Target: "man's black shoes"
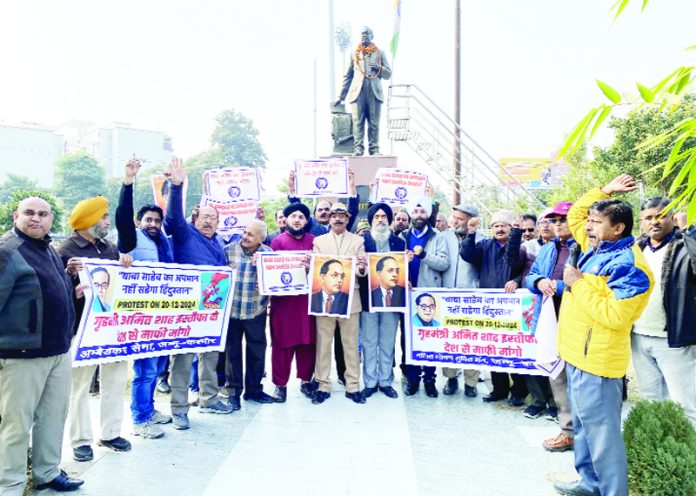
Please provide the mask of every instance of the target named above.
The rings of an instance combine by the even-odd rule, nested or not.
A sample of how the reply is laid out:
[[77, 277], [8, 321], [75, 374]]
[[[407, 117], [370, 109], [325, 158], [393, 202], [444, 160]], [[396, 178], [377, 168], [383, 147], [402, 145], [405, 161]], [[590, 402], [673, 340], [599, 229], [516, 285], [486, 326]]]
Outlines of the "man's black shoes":
[[[273, 397], [274, 402], [279, 403], [284, 403], [286, 402], [287, 394], [287, 387], [285, 386], [276, 386]], [[301, 392], [302, 390], [302, 386], [304, 386], [304, 383], [301, 387]]]
[[405, 390], [405, 395], [407, 396], [411, 396], [417, 393], [421, 384], [418, 382], [408, 382], [406, 387]]
[[93, 456], [93, 451], [90, 445], [83, 445], [77, 447], [73, 449], [73, 459], [78, 462], [85, 462], [93, 460], [94, 454]]
[[443, 389], [443, 394], [448, 396], [451, 395], [455, 394], [459, 387], [458, 381], [456, 377], [452, 378], [449, 378], [444, 388]]
[[426, 395], [431, 398], [437, 398], [439, 394], [437, 389], [435, 385], [435, 383], [429, 383], [429, 382], [424, 384]]
[[110, 440], [100, 440], [96, 443], [100, 446], [105, 447], [117, 452], [122, 452], [129, 451], [132, 447], [129, 441], [121, 437], [117, 437]]
[[83, 480], [70, 478], [65, 471], [61, 470], [59, 475], [48, 483], [39, 484], [34, 488], [37, 490], [51, 489], [58, 492], [68, 492], [77, 490], [84, 482]]
[[398, 394], [396, 390], [391, 386], [387, 386], [385, 387], [379, 386], [379, 391], [383, 393], [388, 397], [393, 399], [398, 398]]
[[362, 392], [365, 399], [369, 398], [370, 397], [378, 391], [378, 387], [365, 387]]
[[345, 395], [348, 399], [350, 399], [355, 403], [359, 404], [363, 404], [366, 403], [365, 397], [363, 396], [362, 392], [358, 391], [354, 392], [346, 392]]
[[268, 404], [276, 402], [273, 397], [262, 391], [254, 394], [244, 394], [244, 400], [258, 403], [263, 404]]
[[330, 393], [322, 391], [318, 390], [320, 391], [316, 391], [312, 399], [312, 404], [320, 404], [327, 400], [330, 396]]

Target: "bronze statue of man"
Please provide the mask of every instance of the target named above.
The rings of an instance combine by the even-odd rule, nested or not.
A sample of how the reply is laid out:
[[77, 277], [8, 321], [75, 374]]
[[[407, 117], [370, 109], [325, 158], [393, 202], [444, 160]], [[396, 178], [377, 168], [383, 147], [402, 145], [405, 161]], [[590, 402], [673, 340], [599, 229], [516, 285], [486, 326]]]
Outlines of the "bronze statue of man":
[[381, 105], [384, 100], [381, 79], [389, 80], [391, 76], [391, 69], [386, 58], [385, 53], [372, 42], [374, 36], [372, 29], [366, 26], [361, 30], [361, 41], [351, 56], [351, 61], [345, 75], [340, 95], [335, 103], [337, 106], [345, 100], [352, 105], [354, 148], [354, 155], [359, 156], [364, 155], [364, 125], [367, 120], [368, 150], [370, 155], [379, 154], [379, 125]]

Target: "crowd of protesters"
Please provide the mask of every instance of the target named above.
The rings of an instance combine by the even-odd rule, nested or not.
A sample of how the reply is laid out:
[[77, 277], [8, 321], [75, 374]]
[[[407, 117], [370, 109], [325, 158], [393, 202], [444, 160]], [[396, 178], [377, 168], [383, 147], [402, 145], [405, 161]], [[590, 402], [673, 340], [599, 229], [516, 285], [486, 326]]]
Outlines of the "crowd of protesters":
[[[74, 232], [57, 250], [51, 244], [52, 211], [47, 201], [26, 197], [14, 213], [14, 226], [0, 240], [0, 495], [21, 495], [26, 484], [27, 450], [31, 438], [33, 482], [36, 488], [72, 492], [84, 483], [59, 469], [66, 418], [75, 461], [92, 460], [94, 444], [116, 451], [130, 451], [123, 420], [124, 392], [132, 364], [131, 410], [133, 435], [148, 439], [162, 439], [166, 423], [181, 431], [192, 428], [187, 414], [194, 403], [201, 413], [230, 414], [242, 407], [242, 400], [266, 404], [287, 402], [293, 360], [302, 395], [317, 406], [331, 399], [333, 361], [348, 401], [363, 405], [378, 393], [393, 398], [418, 395], [422, 383], [425, 396], [437, 399], [436, 368], [406, 363], [404, 350], [405, 318], [401, 312], [369, 312], [367, 260], [368, 253], [405, 252], [408, 258], [408, 288], [495, 288], [511, 293], [524, 288], [537, 295], [532, 326], [537, 324], [543, 302], [551, 298], [557, 321], [557, 350], [567, 366], [556, 378], [491, 372], [492, 389], [481, 396], [484, 403], [506, 402], [530, 419], [544, 417], [560, 424], [560, 433], [542, 444], [552, 453], [574, 449], [579, 482], [554, 484], [557, 493], [571, 495], [627, 495], [627, 465], [621, 430], [621, 409], [624, 381], [631, 355], [641, 395], [650, 400], [670, 399], [680, 404], [696, 426], [696, 233], [683, 214], [674, 214], [667, 198], [650, 198], [640, 206], [640, 237], [634, 238], [634, 213], [629, 204], [613, 196], [636, 189], [635, 180], [624, 174], [603, 187], [540, 212], [517, 214], [503, 209], [484, 217], [474, 205], [454, 205], [449, 218], [429, 196], [412, 202], [407, 209], [394, 209], [384, 203], [370, 204], [365, 220], [356, 223], [359, 200], [351, 172], [348, 204], [319, 201], [312, 212], [291, 193], [286, 207], [274, 213], [278, 230], [270, 234], [261, 219], [248, 224], [242, 235], [226, 241], [216, 235], [220, 214], [211, 206], [197, 207], [187, 221], [182, 206], [185, 171], [180, 160], [173, 158], [169, 173], [171, 184], [166, 214], [155, 204], [133, 207], [133, 184], [141, 164], [134, 158], [127, 164], [115, 216], [118, 243], [107, 240], [111, 225], [108, 202], [102, 197], [85, 199], [74, 208], [68, 221]], [[70, 347], [85, 301], [78, 276], [84, 258], [113, 259], [128, 267], [133, 260], [233, 267], [236, 271], [225, 352], [192, 353], [99, 365], [100, 420], [97, 435], [92, 432], [88, 395], [96, 367], [71, 367]], [[309, 295], [265, 297], [258, 292], [256, 261], [259, 252], [287, 250], [356, 257], [355, 293], [346, 318], [308, 315]], [[463, 398], [470, 402], [479, 395], [480, 370], [444, 368], [444, 395], [457, 395], [463, 375]], [[425, 294], [416, 302], [415, 325], [433, 326], [434, 299]], [[170, 414], [154, 409], [155, 390], [170, 394]], [[391, 302], [409, 297], [388, 283], [377, 296]], [[329, 263], [321, 275], [341, 281], [347, 276]], [[347, 303], [332, 297], [315, 302], [318, 308], [334, 308]], [[268, 374], [275, 390], [264, 392], [261, 381]], [[403, 387], [396, 387], [394, 370], [399, 362]], [[266, 373], [268, 337], [271, 345], [271, 371]], [[398, 270], [387, 261], [378, 270], [392, 273]], [[490, 226], [490, 237], [482, 233], [483, 220]], [[194, 399], [189, 395], [192, 384], [198, 392]]]

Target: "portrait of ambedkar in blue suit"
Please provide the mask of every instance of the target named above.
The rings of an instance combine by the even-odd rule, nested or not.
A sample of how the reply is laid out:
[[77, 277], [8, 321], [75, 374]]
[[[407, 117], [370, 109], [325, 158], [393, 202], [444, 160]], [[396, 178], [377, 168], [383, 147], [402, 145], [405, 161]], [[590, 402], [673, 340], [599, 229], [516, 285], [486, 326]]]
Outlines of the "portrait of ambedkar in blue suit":
[[336, 259], [330, 259], [323, 263], [319, 272], [321, 283], [321, 290], [312, 295], [311, 309], [313, 313], [318, 313], [344, 315], [348, 315], [348, 307], [349, 295], [342, 290], [344, 281], [346, 276], [346, 272], [341, 262]]
[[405, 307], [406, 301], [406, 292], [404, 287], [399, 285], [399, 282], [401, 269], [396, 258], [389, 255], [385, 255], [376, 262], [375, 269], [378, 276], [379, 286], [371, 291], [371, 303], [373, 307]]

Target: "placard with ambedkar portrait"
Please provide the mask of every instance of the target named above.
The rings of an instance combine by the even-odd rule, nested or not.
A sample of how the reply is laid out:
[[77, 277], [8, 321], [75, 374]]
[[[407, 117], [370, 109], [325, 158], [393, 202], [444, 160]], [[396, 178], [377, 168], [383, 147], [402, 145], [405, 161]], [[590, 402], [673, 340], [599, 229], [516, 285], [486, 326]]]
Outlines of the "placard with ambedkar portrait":
[[408, 264], [406, 252], [385, 252], [381, 253], [367, 253], [369, 272], [369, 312], [406, 312], [407, 308], [408, 284]]
[[308, 314], [318, 316], [327, 316], [343, 318], [349, 318], [355, 286], [356, 257], [344, 256], [312, 254], [310, 261], [311, 292], [308, 304]]

